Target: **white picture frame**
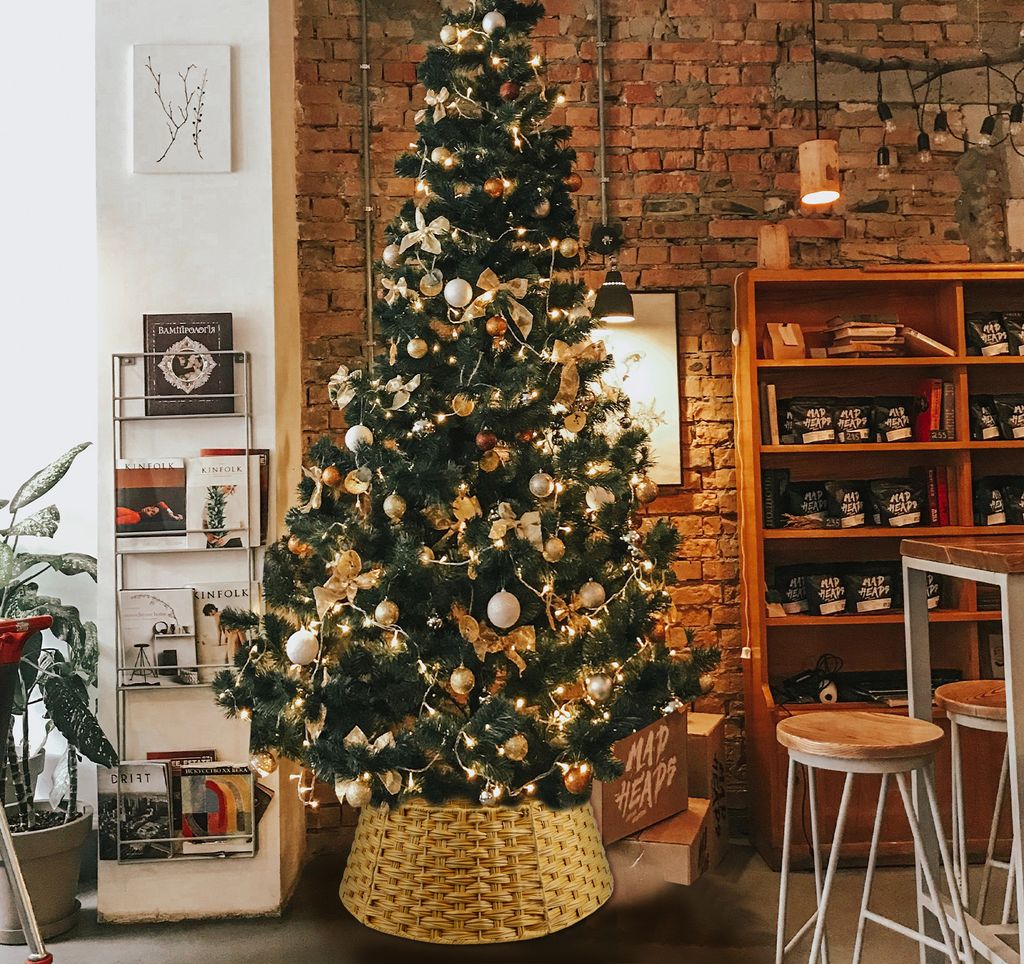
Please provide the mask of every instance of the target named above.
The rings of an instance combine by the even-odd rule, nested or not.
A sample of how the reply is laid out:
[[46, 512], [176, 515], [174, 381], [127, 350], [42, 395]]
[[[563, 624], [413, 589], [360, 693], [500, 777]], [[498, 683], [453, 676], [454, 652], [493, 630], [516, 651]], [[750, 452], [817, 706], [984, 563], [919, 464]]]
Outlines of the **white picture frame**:
[[650, 435], [655, 463], [649, 474], [658, 485], [678, 485], [682, 483], [682, 444], [678, 353], [678, 313], [676, 291], [660, 291], [633, 292], [635, 322], [623, 324], [605, 324], [600, 329], [600, 336], [614, 359], [614, 369], [604, 377], [607, 383], [623, 390], [631, 398], [631, 410], [634, 421], [646, 429]]
[[132, 171], [142, 174], [229, 173], [232, 168], [231, 80], [231, 49], [229, 45], [185, 45], [146, 44], [133, 46], [132, 54]]

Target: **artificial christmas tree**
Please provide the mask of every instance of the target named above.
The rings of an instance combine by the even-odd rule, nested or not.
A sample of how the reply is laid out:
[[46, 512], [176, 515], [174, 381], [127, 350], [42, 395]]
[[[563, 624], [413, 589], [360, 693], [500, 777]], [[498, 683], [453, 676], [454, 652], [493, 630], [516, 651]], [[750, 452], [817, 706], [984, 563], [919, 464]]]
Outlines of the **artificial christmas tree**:
[[611, 744], [699, 695], [718, 656], [711, 649], [668, 649], [669, 594], [679, 534], [663, 520], [646, 525], [640, 512], [654, 497], [647, 435], [630, 420], [628, 400], [601, 382], [611, 362], [597, 339], [579, 274], [580, 244], [571, 193], [580, 187], [567, 127], [546, 124], [562, 94], [544, 82], [542, 64], [525, 39], [544, 11], [539, 4], [481, 0], [445, 14], [440, 39], [419, 69], [428, 105], [417, 115], [418, 141], [395, 169], [415, 181], [414, 196], [388, 228], [376, 317], [389, 351], [368, 371], [338, 370], [328, 390], [350, 426], [341, 446], [326, 438], [311, 447], [297, 505], [286, 517], [291, 535], [267, 551], [264, 586], [269, 610], [249, 652], [217, 681], [218, 699], [228, 712], [251, 720], [252, 746], [265, 770], [268, 750], [287, 755], [335, 785], [339, 797], [364, 809], [342, 891], [346, 905], [371, 926], [421, 939], [460, 942], [529, 938], [565, 926], [595, 909], [610, 894], [610, 879], [587, 803], [593, 780], [619, 775]]

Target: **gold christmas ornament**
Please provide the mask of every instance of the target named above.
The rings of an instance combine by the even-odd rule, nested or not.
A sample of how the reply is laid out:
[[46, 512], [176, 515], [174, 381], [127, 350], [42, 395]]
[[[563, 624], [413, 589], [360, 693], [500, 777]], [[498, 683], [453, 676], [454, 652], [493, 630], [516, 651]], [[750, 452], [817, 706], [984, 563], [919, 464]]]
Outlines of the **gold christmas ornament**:
[[563, 776], [563, 781], [566, 788], [570, 793], [577, 794], [583, 793], [589, 786], [591, 777], [591, 773], [589, 765], [585, 763], [574, 764], [567, 769]]
[[346, 474], [343, 487], [347, 493], [355, 495], [361, 495], [370, 490], [372, 479], [372, 473], [370, 469], [364, 466], [353, 470]]
[[521, 606], [517, 597], [512, 593], [502, 590], [492, 596], [487, 605], [487, 617], [491, 624], [499, 629], [506, 629], [511, 627], [519, 620], [521, 613]]
[[401, 520], [405, 513], [407, 508], [406, 500], [400, 495], [396, 493], [391, 493], [385, 499], [383, 503], [383, 509], [387, 517], [393, 522], [397, 522]]
[[306, 557], [312, 551], [310, 546], [301, 540], [298, 536], [293, 534], [289, 537], [287, 545], [290, 552], [297, 556]]
[[250, 765], [255, 772], [261, 777], [266, 777], [273, 773], [277, 769], [278, 763], [276, 756], [270, 750], [261, 750], [253, 753], [250, 759]]
[[460, 666], [453, 670], [449, 681], [450, 687], [455, 694], [462, 695], [468, 695], [473, 689], [475, 685], [475, 676], [471, 669], [464, 666]]
[[406, 349], [409, 356], [415, 359], [421, 359], [428, 353], [429, 347], [425, 339], [418, 337], [414, 337], [407, 342]]
[[467, 417], [472, 414], [475, 408], [475, 400], [463, 393], [455, 394], [452, 400], [452, 407], [455, 414], [461, 417]]
[[553, 563], [560, 561], [564, 556], [566, 549], [564, 542], [557, 537], [552, 536], [545, 541], [543, 548], [543, 556], [546, 561]]
[[526, 756], [529, 750], [529, 745], [527, 737], [525, 735], [517, 733], [507, 739], [503, 745], [504, 755], [509, 759], [516, 762], [523, 760]]
[[588, 696], [596, 702], [604, 702], [612, 695], [613, 683], [612, 677], [605, 673], [597, 673], [586, 677], [585, 684]]
[[447, 282], [444, 288], [444, 296], [449, 305], [455, 308], [463, 308], [470, 304], [473, 299], [473, 289], [471, 284], [463, 278], [454, 278]]
[[566, 430], [574, 434], [579, 433], [586, 424], [587, 418], [586, 414], [582, 412], [572, 412], [563, 419], [563, 424]]
[[555, 483], [553, 478], [548, 473], [540, 472], [533, 475], [530, 479], [528, 485], [531, 494], [540, 499], [549, 497], [555, 490]]
[[714, 688], [715, 681], [712, 674], [702, 674], [699, 679], [699, 683], [702, 693], [706, 695], [710, 693]]
[[579, 248], [578, 242], [572, 238], [562, 238], [558, 245], [559, 254], [563, 257], [568, 258], [574, 257], [578, 254]]
[[604, 587], [598, 582], [591, 580], [584, 584], [580, 589], [577, 595], [578, 604], [584, 608], [590, 609], [594, 609], [598, 608], [604, 604], [606, 597], [606, 593]]
[[446, 147], [442, 146], [438, 146], [431, 151], [430, 158], [433, 163], [440, 165], [452, 157], [451, 151]]
[[499, 468], [502, 465], [500, 456], [493, 449], [483, 453], [479, 461], [480, 468], [485, 472], [491, 473]]
[[583, 180], [580, 174], [576, 172], [571, 172], [565, 179], [565, 185], [568, 190], [573, 193], [577, 192], [583, 187]]
[[457, 28], [453, 25], [449, 24], [442, 27], [439, 36], [442, 43], [447, 46], [454, 45], [459, 40]]
[[658, 486], [649, 477], [645, 476], [640, 478], [633, 488], [635, 498], [640, 504], [645, 505], [652, 503], [658, 497]]
[[343, 793], [344, 801], [354, 808], [360, 808], [369, 804], [372, 799], [372, 788], [370, 784], [360, 780], [348, 781]]
[[341, 482], [342, 478], [340, 470], [335, 466], [331, 465], [323, 469], [321, 477], [323, 484], [329, 487], [334, 488]]
[[386, 626], [390, 626], [396, 623], [399, 617], [399, 608], [397, 604], [387, 598], [377, 604], [374, 611], [374, 619], [381, 625]]
[[549, 215], [551, 211], [551, 202], [547, 199], [541, 199], [536, 205], [534, 209], [534, 214], [536, 217], [543, 218]]
[[427, 297], [433, 297], [439, 294], [443, 288], [443, 276], [440, 271], [436, 269], [432, 269], [424, 274], [419, 283], [419, 289], [422, 294]]
[[499, 316], [493, 316], [488, 318], [485, 324], [485, 328], [488, 334], [496, 338], [500, 338], [506, 334], [508, 327], [507, 322]]
[[428, 563], [435, 559], [435, 555], [431, 547], [425, 545], [421, 547], [419, 554], [420, 563]]
[[398, 264], [401, 257], [401, 250], [399, 245], [393, 243], [388, 245], [384, 248], [382, 257], [385, 264], [390, 267], [394, 267]]
[[506, 27], [506, 20], [503, 14], [498, 11], [491, 11], [484, 15], [481, 24], [485, 33], [489, 35]]
[[504, 193], [504, 183], [502, 179], [497, 177], [492, 177], [485, 180], [483, 187], [484, 192], [493, 198], [497, 199], [502, 197]]

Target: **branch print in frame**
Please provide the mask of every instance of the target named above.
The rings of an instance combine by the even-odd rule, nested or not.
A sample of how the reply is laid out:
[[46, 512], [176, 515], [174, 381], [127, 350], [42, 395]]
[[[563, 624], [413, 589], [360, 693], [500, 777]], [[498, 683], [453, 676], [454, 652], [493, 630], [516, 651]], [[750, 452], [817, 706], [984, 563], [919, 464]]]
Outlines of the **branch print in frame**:
[[223, 173], [231, 171], [231, 48], [227, 45], [135, 45], [133, 51], [133, 172], [138, 173]]

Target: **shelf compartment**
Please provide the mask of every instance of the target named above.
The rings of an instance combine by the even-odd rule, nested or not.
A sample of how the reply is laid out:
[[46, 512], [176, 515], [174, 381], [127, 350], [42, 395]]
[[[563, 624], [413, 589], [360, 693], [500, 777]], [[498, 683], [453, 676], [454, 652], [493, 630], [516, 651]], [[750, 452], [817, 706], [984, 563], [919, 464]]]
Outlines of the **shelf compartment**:
[[[791, 628], [798, 627], [880, 625], [902, 624], [904, 620], [904, 612], [900, 610], [876, 615], [866, 614], [849, 614], [837, 616], [804, 615], [804, 614], [765, 618], [766, 628]], [[1001, 612], [993, 610], [946, 610], [940, 609], [929, 612], [929, 621], [937, 623], [966, 623], [996, 621], [1001, 620]]]
[[[855, 443], [799, 444], [783, 445], [761, 444], [760, 453], [767, 456], [784, 455], [805, 455], [850, 453], [855, 454], [941, 452], [958, 452], [968, 443], [957, 441], [946, 442], [873, 443]], [[1024, 448], [1024, 440], [1009, 444]], [[993, 443], [976, 443], [980, 446], [987, 446]]]
[[844, 529], [765, 529], [762, 534], [766, 541], [788, 541], [809, 539], [853, 538], [886, 539], [918, 538], [924, 536], [937, 536], [1020, 535], [1024, 534], [1024, 525], [1002, 525], [1000, 526], [909, 526], [901, 528], [891, 528], [876, 526], [866, 526]]

